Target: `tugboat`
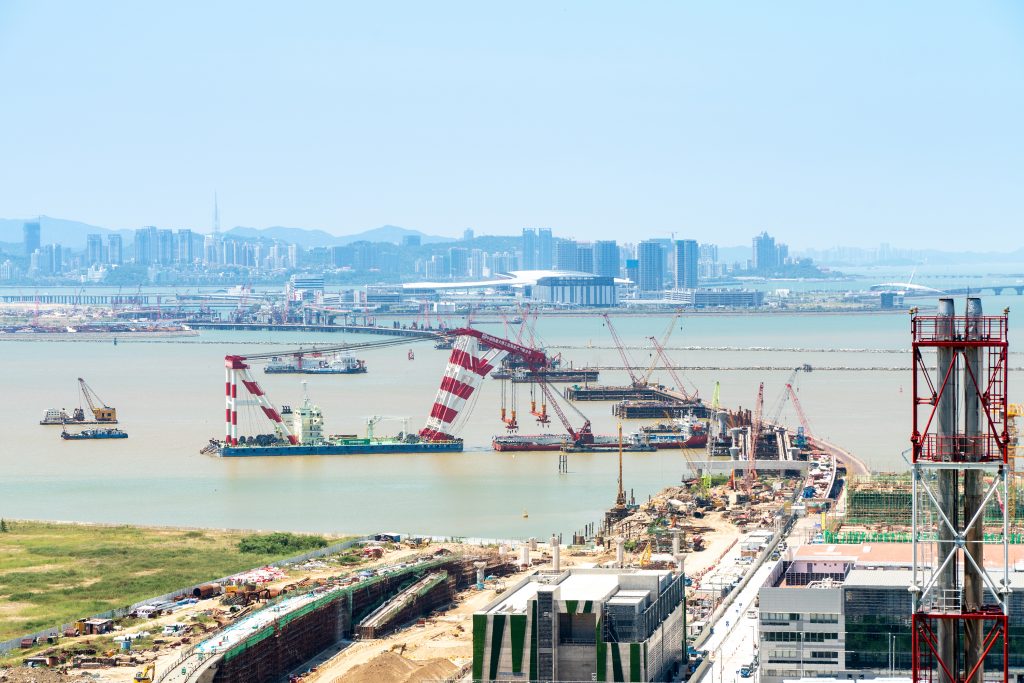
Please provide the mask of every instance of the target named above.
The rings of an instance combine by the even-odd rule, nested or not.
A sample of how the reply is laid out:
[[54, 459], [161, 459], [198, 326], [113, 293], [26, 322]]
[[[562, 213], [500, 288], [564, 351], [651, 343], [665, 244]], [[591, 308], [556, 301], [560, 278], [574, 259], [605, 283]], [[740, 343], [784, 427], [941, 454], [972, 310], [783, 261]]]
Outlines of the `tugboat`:
[[65, 440], [113, 439], [123, 439], [128, 437], [127, 433], [116, 428], [98, 428], [96, 429], [87, 429], [80, 432], [74, 433], [63, 430], [60, 437]]

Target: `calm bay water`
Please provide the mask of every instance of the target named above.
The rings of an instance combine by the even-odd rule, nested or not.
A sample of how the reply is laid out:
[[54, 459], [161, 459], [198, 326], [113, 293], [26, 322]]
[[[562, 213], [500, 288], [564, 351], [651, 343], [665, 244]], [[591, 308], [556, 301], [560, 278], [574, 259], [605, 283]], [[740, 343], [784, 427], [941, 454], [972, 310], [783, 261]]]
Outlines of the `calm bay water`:
[[[499, 382], [488, 379], [463, 432], [468, 449], [462, 454], [243, 459], [220, 459], [198, 454], [204, 443], [223, 432], [223, 355], [292, 348], [299, 343], [338, 343], [343, 337], [274, 333], [218, 333], [188, 339], [108, 342], [2, 342], [0, 403], [5, 422], [0, 438], [0, 517], [345, 532], [401, 531], [493, 537], [525, 537], [572, 531], [597, 518], [615, 500], [615, 455], [571, 455], [569, 474], [558, 474], [556, 453], [504, 454], [490, 451], [490, 436], [498, 431]], [[716, 381], [721, 382], [722, 403], [752, 407], [759, 382], [765, 381], [766, 412], [779, 399], [789, 372], [723, 369], [744, 366], [889, 367], [903, 370], [816, 371], [797, 377], [801, 401], [815, 432], [850, 450], [878, 471], [904, 468], [900, 453], [907, 447], [910, 415], [909, 320], [906, 314], [830, 315], [697, 315], [678, 322], [670, 346], [829, 349], [825, 351], [719, 350], [671, 351], [676, 363], [704, 368], [684, 374], [708, 401]], [[363, 433], [369, 415], [409, 418], [409, 429], [419, 430], [436, 390], [448, 353], [418, 344], [361, 352], [371, 371], [363, 376], [306, 376], [310, 397], [323, 408], [328, 432]], [[117, 410], [130, 439], [116, 442], [62, 442], [59, 428], [38, 426], [45, 408], [78, 406], [76, 377], [82, 376]], [[625, 484], [641, 499], [681, 478], [686, 461], [678, 450], [625, 455]], [[549, 346], [611, 345], [601, 318], [545, 318], [539, 321], [538, 334]], [[669, 317], [622, 317], [615, 324], [627, 345], [664, 333]], [[257, 373], [276, 405], [301, 401], [300, 377]], [[578, 364], [620, 365], [615, 349], [565, 349], [564, 356]], [[579, 404], [599, 432], [613, 433], [616, 425], [608, 403]], [[528, 389], [519, 390], [522, 433], [540, 432], [528, 415]], [[985, 297], [985, 309], [993, 314], [1020, 301], [1012, 297]], [[397, 433], [403, 422], [399, 418], [378, 424], [378, 433]], [[625, 373], [602, 372], [602, 383], [626, 382]], [[632, 352], [640, 365], [648, 362], [648, 351]], [[782, 419], [796, 425], [793, 409], [787, 406]], [[1011, 401], [1021, 394], [1011, 372]], [[415, 348], [416, 360], [406, 360], [407, 348]], [[631, 431], [642, 423], [626, 422], [623, 429]], [[654, 376], [673, 384], [664, 370]], [[1014, 352], [1010, 366], [1024, 365]], [[482, 326], [501, 335], [502, 326]]]

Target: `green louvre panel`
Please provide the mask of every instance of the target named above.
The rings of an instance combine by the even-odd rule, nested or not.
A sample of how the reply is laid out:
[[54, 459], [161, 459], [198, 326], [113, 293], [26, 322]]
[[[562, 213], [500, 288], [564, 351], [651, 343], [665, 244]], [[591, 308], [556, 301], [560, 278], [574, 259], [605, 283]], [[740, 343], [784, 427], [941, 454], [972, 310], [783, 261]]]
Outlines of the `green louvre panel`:
[[512, 672], [518, 674], [522, 672], [522, 664], [524, 649], [526, 626], [526, 622], [527, 618], [525, 614], [514, 614], [509, 616], [512, 654]]
[[483, 664], [485, 651], [487, 618], [487, 614], [473, 614], [473, 681], [481, 681], [483, 677]]
[[629, 647], [630, 671], [630, 681], [642, 681], [641, 674], [641, 656], [642, 658], [640, 643], [630, 643]]
[[613, 680], [617, 683], [625, 683], [625, 679], [622, 666], [621, 655], [618, 643], [610, 643], [609, 646], [611, 651], [612, 661], [612, 670]]
[[499, 668], [502, 644], [504, 635], [506, 616], [502, 614], [493, 614], [492, 619], [491, 648], [489, 662], [489, 677], [492, 681], [497, 678], [497, 673]]

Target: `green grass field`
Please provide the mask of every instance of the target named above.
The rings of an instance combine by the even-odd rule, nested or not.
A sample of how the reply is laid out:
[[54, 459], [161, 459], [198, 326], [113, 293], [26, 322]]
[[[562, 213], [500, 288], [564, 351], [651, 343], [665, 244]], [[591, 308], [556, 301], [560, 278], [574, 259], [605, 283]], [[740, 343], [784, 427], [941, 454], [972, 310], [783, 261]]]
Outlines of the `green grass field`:
[[247, 533], [210, 530], [191, 531], [120, 526], [115, 527], [33, 522], [6, 522], [8, 530], [0, 533], [0, 641], [74, 620], [169, 592], [193, 584], [218, 578], [294, 554], [241, 553], [237, 544]]

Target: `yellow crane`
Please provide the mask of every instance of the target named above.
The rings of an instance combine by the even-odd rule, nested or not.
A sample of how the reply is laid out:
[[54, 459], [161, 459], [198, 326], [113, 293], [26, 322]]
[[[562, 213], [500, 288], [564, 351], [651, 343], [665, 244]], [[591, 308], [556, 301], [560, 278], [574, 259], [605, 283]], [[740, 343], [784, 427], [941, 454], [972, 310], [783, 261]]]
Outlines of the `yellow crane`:
[[116, 409], [105, 404], [91, 387], [87, 384], [83, 378], [79, 377], [78, 381], [80, 385], [81, 393], [83, 394], [96, 421], [103, 422], [117, 422]]
[[134, 676], [133, 681], [137, 683], [150, 683], [153, 681], [155, 673], [155, 664], [151, 662], [141, 671], [136, 672]]

